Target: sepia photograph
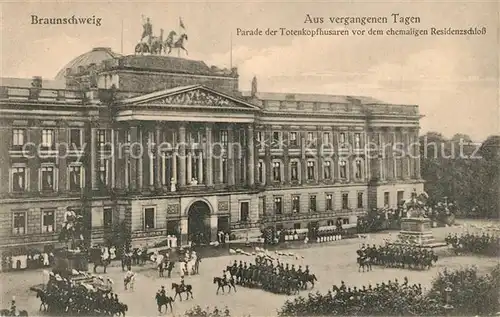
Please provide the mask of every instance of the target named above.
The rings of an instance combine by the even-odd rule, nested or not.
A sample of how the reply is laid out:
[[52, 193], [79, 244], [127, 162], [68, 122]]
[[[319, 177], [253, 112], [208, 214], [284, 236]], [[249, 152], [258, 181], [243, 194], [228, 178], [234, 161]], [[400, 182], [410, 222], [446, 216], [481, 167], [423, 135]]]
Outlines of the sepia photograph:
[[72, 1], [13, 1], [0, 3], [0, 316], [175, 316], [179, 317], [396, 316], [499, 316], [500, 308], [500, 3], [496, 1], [251, 1]]

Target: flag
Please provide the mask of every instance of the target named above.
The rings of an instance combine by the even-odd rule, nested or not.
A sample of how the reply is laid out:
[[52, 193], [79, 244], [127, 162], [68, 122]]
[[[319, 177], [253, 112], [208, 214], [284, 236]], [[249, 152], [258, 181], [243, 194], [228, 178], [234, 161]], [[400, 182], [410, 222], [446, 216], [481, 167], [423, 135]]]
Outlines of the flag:
[[180, 28], [184, 29], [185, 31], [185, 26], [182, 20], [182, 18], [179, 18], [179, 24]]

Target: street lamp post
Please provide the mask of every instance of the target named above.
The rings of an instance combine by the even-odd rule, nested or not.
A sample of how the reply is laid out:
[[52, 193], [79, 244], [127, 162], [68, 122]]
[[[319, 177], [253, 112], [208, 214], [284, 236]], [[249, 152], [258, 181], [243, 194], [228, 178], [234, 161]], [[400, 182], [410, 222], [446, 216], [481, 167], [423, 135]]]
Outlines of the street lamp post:
[[450, 316], [451, 311], [454, 309], [454, 306], [450, 304], [451, 295], [452, 289], [450, 286], [447, 286], [444, 291], [445, 291], [445, 304], [443, 307], [443, 308], [445, 311], [445, 316]]

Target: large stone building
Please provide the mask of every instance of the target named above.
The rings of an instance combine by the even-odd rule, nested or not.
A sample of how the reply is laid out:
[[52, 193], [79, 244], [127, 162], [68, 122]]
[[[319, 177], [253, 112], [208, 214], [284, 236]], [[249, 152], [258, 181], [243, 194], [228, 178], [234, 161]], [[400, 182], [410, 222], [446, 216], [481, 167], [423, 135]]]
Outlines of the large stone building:
[[237, 235], [256, 235], [262, 226], [273, 225], [280, 228], [305, 228], [309, 222], [316, 222], [321, 226], [330, 225], [340, 217], [346, 223], [352, 222], [369, 208], [392, 206], [423, 188], [418, 159], [414, 155], [419, 149], [413, 147], [402, 157], [395, 156], [390, 146], [397, 141], [407, 145], [418, 140], [420, 114], [417, 106], [388, 104], [370, 98], [353, 96], [269, 93], [258, 92], [256, 79], [249, 94], [238, 91], [238, 71], [206, 66], [204, 62], [165, 56], [121, 56], [106, 48], [97, 48], [74, 59], [56, 76], [56, 81], [3, 79], [0, 89], [0, 196], [0, 249], [21, 246], [39, 247], [55, 242], [63, 221], [63, 214], [69, 208], [82, 213], [91, 229], [93, 242], [100, 242], [119, 224], [130, 228], [134, 244], [152, 243], [169, 235], [179, 235], [182, 244], [187, 243], [188, 235], [202, 232], [205, 238], [213, 241], [218, 230], [230, 231]]

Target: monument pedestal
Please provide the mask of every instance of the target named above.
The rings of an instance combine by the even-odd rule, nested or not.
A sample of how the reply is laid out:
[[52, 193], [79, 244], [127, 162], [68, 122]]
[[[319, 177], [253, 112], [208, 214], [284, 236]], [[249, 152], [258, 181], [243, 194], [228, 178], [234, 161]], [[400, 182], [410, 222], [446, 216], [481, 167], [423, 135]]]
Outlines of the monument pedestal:
[[423, 218], [405, 218], [401, 219], [401, 230], [398, 236], [398, 242], [402, 243], [408, 241], [421, 246], [425, 246], [432, 247], [435, 243], [434, 238], [431, 229], [432, 227], [430, 219], [421, 217]]

